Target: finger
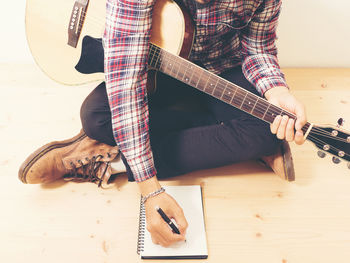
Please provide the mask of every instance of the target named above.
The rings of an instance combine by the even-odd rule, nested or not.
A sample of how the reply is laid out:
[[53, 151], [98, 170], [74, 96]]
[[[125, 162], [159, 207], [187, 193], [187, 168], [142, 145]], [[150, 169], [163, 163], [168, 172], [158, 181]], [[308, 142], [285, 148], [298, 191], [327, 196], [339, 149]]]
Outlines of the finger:
[[166, 244], [170, 245], [177, 242], [186, 240], [184, 239], [186, 238], [182, 235], [177, 234], [173, 232], [169, 225], [165, 222], [163, 221], [165, 227], [163, 227], [159, 228], [159, 232], [158, 232], [163, 239], [165, 240]]
[[295, 143], [299, 145], [304, 143], [305, 142], [304, 137], [304, 135], [302, 131], [301, 130], [297, 130], [299, 131], [296, 131], [295, 136]]
[[286, 115], [284, 115], [281, 120], [280, 124], [277, 131], [277, 138], [279, 139], [283, 139], [285, 138], [286, 128], [288, 121], [289, 117]]
[[294, 127], [295, 123], [294, 119], [291, 119], [291, 117], [288, 121], [286, 129], [286, 135], [285, 139], [289, 142], [292, 142], [294, 139]]
[[156, 244], [160, 245], [164, 247], [167, 247], [171, 245], [171, 243], [167, 240], [160, 234], [158, 233], [156, 229], [154, 229], [151, 233], [150, 231], [152, 241], [155, 245]]
[[188, 225], [188, 223], [186, 219], [182, 209], [181, 209], [177, 211], [173, 217], [175, 220], [181, 235], [183, 235], [184, 238], [185, 236]]
[[[168, 247], [175, 242], [171, 240], [173, 239], [168, 237], [172, 234], [171, 230], [168, 227], [166, 223], [163, 221], [162, 221], [158, 223], [158, 227], [154, 229], [154, 230], [151, 234], [152, 239], [153, 243], [158, 244], [164, 247]], [[165, 225], [163, 224], [164, 222], [165, 224]]]
[[159, 240], [160, 240], [158, 244], [164, 247], [169, 247], [171, 244], [172, 243], [166, 240], [162, 237], [159, 236]]
[[160, 244], [160, 243], [162, 239], [159, 235], [160, 234], [154, 233], [152, 233], [151, 236], [152, 242], [155, 244]]
[[301, 130], [304, 125], [305, 125], [307, 121], [304, 105], [300, 103], [298, 103], [295, 109], [295, 113], [297, 117], [296, 123], [295, 125], [295, 129], [297, 130]]
[[279, 115], [277, 116], [276, 117], [273, 122], [270, 126], [271, 133], [276, 134], [282, 118], [283, 117]]

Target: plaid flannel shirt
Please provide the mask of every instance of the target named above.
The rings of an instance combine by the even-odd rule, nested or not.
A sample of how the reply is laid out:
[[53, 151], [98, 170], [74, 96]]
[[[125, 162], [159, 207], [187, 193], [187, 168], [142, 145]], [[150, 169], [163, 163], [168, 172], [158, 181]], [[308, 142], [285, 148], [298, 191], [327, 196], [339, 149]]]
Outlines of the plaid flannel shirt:
[[[105, 77], [108, 97], [111, 111], [113, 132], [116, 142], [128, 163], [136, 181], [140, 182], [148, 179], [156, 175], [148, 132], [149, 128], [149, 121], [146, 86], [147, 76], [147, 56], [148, 52], [153, 8], [155, 0], [107, 0], [107, 10], [105, 32], [103, 37], [105, 52]], [[214, 0], [206, 4], [199, 4], [192, 0], [183, 0], [196, 25], [196, 35], [190, 59], [195, 62], [199, 62], [212, 72], [217, 74], [241, 64], [245, 76], [257, 89], [262, 94], [272, 87], [279, 86], [287, 86], [277, 60], [277, 50], [275, 44], [277, 23], [280, 11], [281, 0]]]

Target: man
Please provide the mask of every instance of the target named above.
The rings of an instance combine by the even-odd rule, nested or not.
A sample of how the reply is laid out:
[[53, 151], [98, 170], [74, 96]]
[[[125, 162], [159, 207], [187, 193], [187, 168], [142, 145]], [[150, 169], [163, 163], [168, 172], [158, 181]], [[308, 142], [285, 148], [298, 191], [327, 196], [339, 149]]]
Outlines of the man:
[[[303, 133], [301, 129], [306, 122], [304, 107], [290, 94], [276, 57], [277, 51], [275, 46], [276, 30], [281, 4], [280, 0], [238, 0], [224, 1], [182, 0], [196, 24], [196, 35], [190, 59], [197, 64], [244, 88], [297, 115], [296, 121], [285, 116], [277, 116], [271, 126], [214, 98], [199, 92], [162, 74], [158, 80], [159, 90], [147, 97], [146, 87], [147, 75], [147, 61], [154, 0], [108, 0], [106, 24], [104, 37], [105, 59], [105, 76], [106, 84], [102, 83], [87, 97], [82, 106], [81, 115], [83, 130], [77, 136], [62, 142], [53, 142], [42, 147], [29, 156], [20, 169], [19, 176], [24, 183], [41, 183], [53, 181], [59, 178], [87, 180], [100, 184], [110, 181], [111, 174], [126, 171], [130, 181], [135, 180], [138, 184], [146, 207], [147, 228], [150, 232], [154, 243], [166, 246], [185, 239], [187, 223], [181, 208], [173, 198], [163, 191], [157, 179], [186, 173], [196, 170], [216, 167], [249, 159], [262, 159], [280, 176], [288, 180], [295, 180], [288, 144], [279, 140], [294, 141], [299, 144], [303, 143]], [[172, 233], [153, 207], [162, 207], [166, 214], [176, 220], [181, 234]], [[188, 99], [199, 104], [201, 110], [178, 108], [178, 102]]]

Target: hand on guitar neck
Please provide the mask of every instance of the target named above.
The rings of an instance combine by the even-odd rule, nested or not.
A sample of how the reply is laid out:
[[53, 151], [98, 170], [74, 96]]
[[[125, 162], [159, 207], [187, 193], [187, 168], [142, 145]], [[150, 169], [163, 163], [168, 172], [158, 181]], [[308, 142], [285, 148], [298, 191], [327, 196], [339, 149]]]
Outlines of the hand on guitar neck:
[[295, 143], [299, 144], [303, 144], [305, 140], [304, 135], [301, 129], [307, 122], [307, 120], [304, 105], [295, 98], [289, 91], [286, 87], [281, 86], [279, 87], [271, 88], [264, 94], [266, 98], [269, 102], [290, 112], [291, 113], [295, 114], [297, 118], [296, 121], [286, 115], [282, 116], [278, 115], [270, 126], [272, 134], [276, 134], [277, 138], [286, 140], [289, 142], [295, 141]]

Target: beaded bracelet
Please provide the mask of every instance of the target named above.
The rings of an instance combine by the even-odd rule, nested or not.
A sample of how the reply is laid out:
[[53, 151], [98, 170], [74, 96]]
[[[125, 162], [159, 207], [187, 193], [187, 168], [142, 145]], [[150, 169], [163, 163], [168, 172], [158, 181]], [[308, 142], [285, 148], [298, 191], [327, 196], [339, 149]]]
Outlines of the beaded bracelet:
[[150, 193], [145, 196], [142, 196], [141, 201], [144, 205], [146, 201], [150, 198], [160, 194], [166, 191], [165, 190], [162, 186], [161, 188], [155, 191]]

